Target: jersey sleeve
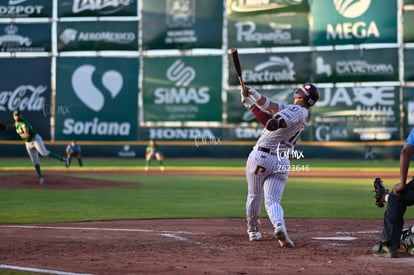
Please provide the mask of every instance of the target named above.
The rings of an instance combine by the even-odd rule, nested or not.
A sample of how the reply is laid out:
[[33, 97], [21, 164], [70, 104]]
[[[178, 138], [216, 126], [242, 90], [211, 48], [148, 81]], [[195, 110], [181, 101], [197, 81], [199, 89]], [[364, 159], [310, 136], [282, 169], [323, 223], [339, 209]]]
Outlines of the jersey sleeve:
[[278, 113], [284, 120], [286, 123], [287, 127], [288, 127], [293, 124], [294, 124], [303, 119], [303, 110], [305, 109], [297, 105], [287, 105], [289, 106], [284, 106]]
[[408, 136], [406, 140], [406, 144], [413, 146], [414, 146], [414, 128], [413, 128]]

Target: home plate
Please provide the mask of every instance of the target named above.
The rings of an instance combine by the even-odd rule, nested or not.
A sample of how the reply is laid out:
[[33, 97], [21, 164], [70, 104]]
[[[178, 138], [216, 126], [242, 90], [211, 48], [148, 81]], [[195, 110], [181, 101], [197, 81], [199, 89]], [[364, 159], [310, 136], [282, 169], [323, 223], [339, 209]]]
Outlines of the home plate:
[[352, 237], [313, 237], [313, 239], [318, 240], [331, 240], [348, 241], [355, 240], [358, 238]]

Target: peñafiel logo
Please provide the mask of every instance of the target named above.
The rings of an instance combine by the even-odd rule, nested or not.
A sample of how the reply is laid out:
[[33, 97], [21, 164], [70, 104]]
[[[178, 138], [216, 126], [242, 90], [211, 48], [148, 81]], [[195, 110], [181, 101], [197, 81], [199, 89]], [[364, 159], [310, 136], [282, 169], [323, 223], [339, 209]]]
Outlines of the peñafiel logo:
[[[75, 93], [80, 100], [84, 104], [89, 108], [96, 112], [100, 111], [104, 107], [105, 101], [104, 92], [98, 89], [94, 84], [92, 80], [96, 67], [90, 64], [86, 64], [77, 68], [74, 72], [71, 80], [73, 89]], [[107, 90], [110, 94], [112, 98], [115, 98], [120, 92], [123, 86], [123, 78], [121, 74], [117, 71], [113, 70], [109, 70], [104, 72], [101, 79], [103, 85]]]

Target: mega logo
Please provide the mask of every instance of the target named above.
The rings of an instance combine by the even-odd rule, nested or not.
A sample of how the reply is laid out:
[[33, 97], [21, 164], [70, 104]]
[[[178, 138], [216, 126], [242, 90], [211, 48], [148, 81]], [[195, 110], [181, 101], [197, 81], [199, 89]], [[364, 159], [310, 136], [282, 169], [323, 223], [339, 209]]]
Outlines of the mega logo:
[[[375, 21], [366, 21], [361, 20], [357, 21], [341, 22], [335, 25], [331, 24], [327, 24], [327, 39], [339, 39], [343, 40], [356, 38], [361, 39], [372, 37], [380, 38], [380, 33], [376, 24]], [[333, 0], [334, 6], [337, 12], [345, 18], [350, 19], [358, 18], [362, 15], [370, 8], [371, 0], [350, 1], [348, 0]]]
[[197, 87], [191, 87], [189, 86], [196, 76], [196, 72], [194, 68], [186, 65], [182, 60], [178, 59], [167, 69], [166, 74], [167, 79], [175, 83], [175, 87], [160, 87], [154, 90], [155, 98], [154, 104], [179, 104], [181, 103], [185, 104], [193, 102], [199, 104], [207, 104], [210, 100], [209, 87], [205, 86]]
[[[92, 81], [96, 67], [89, 64], [85, 64], [76, 69], [73, 74], [71, 80], [74, 93], [83, 104], [93, 111], [98, 112], [104, 107], [106, 101], [104, 93], [109, 93], [111, 100], [117, 97], [121, 91], [123, 86], [123, 79], [121, 74], [117, 71], [113, 70], [109, 70], [103, 73], [101, 79], [102, 84], [106, 91], [99, 90]], [[106, 135], [119, 135], [126, 136], [130, 134], [131, 124], [127, 122], [120, 123], [116, 122], [111, 122], [99, 121], [99, 119], [95, 117], [90, 121], [76, 121], [72, 118], [68, 118], [64, 120], [64, 126], [63, 133], [66, 135], [76, 134], [77, 135], [83, 134]]]

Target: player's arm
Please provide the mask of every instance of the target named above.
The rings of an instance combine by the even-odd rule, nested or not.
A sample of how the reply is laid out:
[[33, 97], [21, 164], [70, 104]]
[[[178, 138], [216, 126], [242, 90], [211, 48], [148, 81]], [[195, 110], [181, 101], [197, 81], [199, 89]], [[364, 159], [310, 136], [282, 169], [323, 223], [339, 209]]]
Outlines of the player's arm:
[[249, 97], [253, 98], [255, 100], [256, 104], [259, 108], [272, 114], [276, 114], [279, 110], [279, 104], [275, 102], [273, 102], [267, 97], [262, 95], [253, 88], [251, 87], [246, 87], [247, 91], [248, 91]]

